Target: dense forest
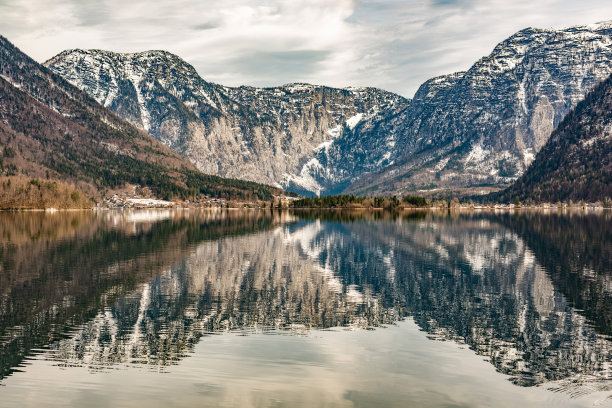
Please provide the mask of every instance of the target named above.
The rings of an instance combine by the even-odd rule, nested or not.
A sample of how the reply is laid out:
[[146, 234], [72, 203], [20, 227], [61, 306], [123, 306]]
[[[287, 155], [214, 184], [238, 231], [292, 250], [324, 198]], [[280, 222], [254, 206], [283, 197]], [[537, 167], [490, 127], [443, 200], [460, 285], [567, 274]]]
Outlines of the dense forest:
[[334, 196], [308, 197], [293, 201], [292, 206], [295, 208], [385, 208], [389, 209], [398, 208], [408, 208], [427, 207], [431, 205], [431, 202], [423, 197], [408, 195], [401, 198], [393, 197], [369, 197], [349, 195], [338, 195]]
[[563, 120], [537, 155], [534, 161], [523, 176], [507, 189], [490, 197], [495, 201], [508, 202], [519, 200], [525, 202], [565, 202], [570, 200], [577, 201], [583, 200], [588, 202], [609, 201], [612, 197], [612, 77], [610, 77], [592, 90]]
[[229, 199], [250, 200], [269, 200], [282, 190], [257, 183], [202, 174], [191, 163], [144, 132], [137, 129], [49, 70], [34, 61], [0, 35], [0, 176], [23, 175], [32, 178], [59, 180], [71, 183], [87, 193], [96, 197], [129, 184], [149, 187], [160, 199], [193, 198], [205, 195]]

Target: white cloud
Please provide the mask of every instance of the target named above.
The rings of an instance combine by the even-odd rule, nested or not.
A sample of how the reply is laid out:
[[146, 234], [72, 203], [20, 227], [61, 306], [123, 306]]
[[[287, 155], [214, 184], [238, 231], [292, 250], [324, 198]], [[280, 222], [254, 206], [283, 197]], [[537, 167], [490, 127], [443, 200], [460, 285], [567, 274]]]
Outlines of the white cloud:
[[480, 57], [489, 53], [497, 43], [524, 27], [558, 27], [589, 23], [612, 18], [612, 4], [602, 0], [584, 0], [580, 3], [568, 0], [503, 0], [290, 0], [189, 0], [157, 1], [135, 0], [128, 2], [115, 0], [0, 0], [0, 24], [2, 34], [36, 59], [43, 61], [66, 48], [100, 48], [123, 52], [164, 49], [175, 53], [194, 65], [205, 79], [228, 85], [276, 85], [289, 82], [302, 81], [339, 86], [353, 85], [382, 87], [411, 97], [419, 84], [430, 77], [467, 68]]

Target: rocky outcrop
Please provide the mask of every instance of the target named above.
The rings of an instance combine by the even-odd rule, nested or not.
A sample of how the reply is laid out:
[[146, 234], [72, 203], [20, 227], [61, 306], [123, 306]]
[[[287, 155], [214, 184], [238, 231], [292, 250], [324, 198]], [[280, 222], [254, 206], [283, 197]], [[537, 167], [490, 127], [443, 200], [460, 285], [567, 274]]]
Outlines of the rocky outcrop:
[[612, 196], [612, 76], [592, 90], [575, 109], [570, 112], [551, 136], [527, 171], [510, 187], [494, 198], [501, 201], [512, 201], [513, 199], [530, 200], [537, 202], [577, 201], [586, 200], [590, 202], [601, 201], [609, 201]]

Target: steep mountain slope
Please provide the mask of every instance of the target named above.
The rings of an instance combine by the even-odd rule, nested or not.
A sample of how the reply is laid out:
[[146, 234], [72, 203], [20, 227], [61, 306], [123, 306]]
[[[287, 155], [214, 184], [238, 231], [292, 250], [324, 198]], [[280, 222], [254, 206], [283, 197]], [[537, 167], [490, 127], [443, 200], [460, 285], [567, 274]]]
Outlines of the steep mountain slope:
[[73, 182], [93, 194], [102, 190], [119, 188], [127, 183], [149, 186], [157, 193], [166, 197], [177, 195], [184, 197], [203, 193], [231, 197], [253, 197], [270, 198], [271, 190], [266, 186], [234, 180], [228, 180], [202, 174], [187, 160], [120, 118], [54, 73], [34, 61], [15, 47], [5, 37], [0, 37], [0, 147], [3, 153], [0, 162], [0, 173], [6, 175], [21, 173], [30, 176], [52, 178]]
[[599, 85], [568, 114], [537, 155], [535, 160], [523, 176], [500, 195], [500, 200], [510, 201], [517, 197], [522, 200], [530, 199], [539, 202], [551, 202], [573, 200], [586, 200], [592, 202], [612, 198], [612, 76]]
[[[192, 66], [174, 55], [159, 50], [133, 54], [121, 54], [97, 50], [68, 50], [45, 62], [47, 66], [90, 95], [102, 104], [191, 160], [201, 170], [209, 173], [270, 183], [300, 191], [317, 192], [338, 190], [355, 179], [361, 172], [379, 170], [390, 163], [382, 157], [393, 147], [392, 141], [373, 133], [371, 139], [363, 134], [357, 145], [344, 146], [352, 150], [350, 155], [326, 155], [327, 148], [337, 139], [363, 121], [405, 108], [409, 101], [398, 95], [372, 88], [355, 88], [339, 89], [303, 84], [292, 84], [274, 88], [226, 87], [207, 82], [200, 77]], [[376, 156], [376, 160], [363, 160], [362, 154]]]
[[[380, 172], [363, 178], [346, 190], [351, 192], [366, 193], [397, 193], [402, 191], [508, 183], [520, 176], [531, 163], [554, 129], [568, 112], [598, 83], [612, 73], [612, 22], [557, 30], [542, 30], [530, 28], [521, 31], [496, 46], [490, 55], [481, 59], [467, 71], [431, 79], [421, 86], [410, 105], [392, 119], [384, 118], [378, 123], [380, 137], [396, 136], [397, 151], [392, 151], [389, 158], [396, 164]], [[358, 125], [354, 139], [360, 139], [362, 131]]]

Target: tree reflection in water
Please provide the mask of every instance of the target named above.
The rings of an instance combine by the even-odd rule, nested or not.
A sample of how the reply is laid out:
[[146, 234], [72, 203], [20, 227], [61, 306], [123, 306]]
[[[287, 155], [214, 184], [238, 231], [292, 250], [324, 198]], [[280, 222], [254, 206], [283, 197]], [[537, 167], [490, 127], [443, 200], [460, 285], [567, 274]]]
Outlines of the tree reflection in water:
[[434, 339], [463, 342], [522, 387], [554, 381], [587, 390], [611, 390], [612, 276], [612, 221], [609, 214], [481, 213], [459, 214], [419, 212], [401, 214], [353, 212], [298, 212], [294, 214], [262, 212], [151, 211], [137, 212], [0, 214], [1, 240], [0, 374], [4, 378], [18, 368], [26, 357], [41, 348], [51, 349], [50, 357], [67, 365], [85, 365], [97, 370], [115, 364], [176, 364], [191, 351], [204, 335], [229, 331], [304, 334], [310, 330], [334, 327], [372, 328], [392, 324], [409, 316]]

